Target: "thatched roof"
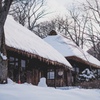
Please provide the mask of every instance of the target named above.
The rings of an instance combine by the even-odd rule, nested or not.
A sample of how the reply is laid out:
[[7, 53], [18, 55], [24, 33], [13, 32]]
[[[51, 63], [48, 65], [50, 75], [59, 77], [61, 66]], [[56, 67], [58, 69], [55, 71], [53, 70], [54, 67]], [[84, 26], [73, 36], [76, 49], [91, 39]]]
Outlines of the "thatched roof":
[[69, 58], [76, 60], [78, 59], [79, 62], [83, 62], [89, 65], [89, 64], [93, 67], [100, 68], [100, 61], [95, 58], [91, 55], [77, 46], [76, 45], [76, 44], [72, 42], [72, 41], [61, 35], [53, 35], [55, 36], [51, 35], [53, 36], [48, 36], [45, 38], [44, 39], [45, 41], [51, 45], [63, 55], [64, 57]]
[[32, 32], [30, 31], [26, 28], [21, 25], [15, 21], [14, 22], [13, 18], [10, 16], [9, 15], [6, 21], [4, 29], [5, 29], [5, 36], [6, 46], [8, 50], [11, 50], [16, 52], [20, 54], [27, 55], [29, 57], [33, 57], [45, 62], [50, 63], [56, 65], [60, 65], [66, 67], [70, 69], [72, 69], [72, 67], [69, 63], [60, 53], [47, 43], [39, 37]]

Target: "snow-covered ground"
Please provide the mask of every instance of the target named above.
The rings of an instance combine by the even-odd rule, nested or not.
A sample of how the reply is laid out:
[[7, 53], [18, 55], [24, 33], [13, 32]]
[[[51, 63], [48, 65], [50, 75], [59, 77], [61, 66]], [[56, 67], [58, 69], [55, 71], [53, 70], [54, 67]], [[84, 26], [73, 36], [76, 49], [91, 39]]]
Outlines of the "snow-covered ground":
[[36, 86], [30, 84], [24, 83], [26, 84], [17, 84], [15, 83], [10, 80], [9, 79], [9, 83], [4, 85], [0, 85], [0, 100], [100, 100], [100, 89], [88, 89], [72, 88], [73, 87], [68, 88], [68, 87], [60, 89], [58, 87], [57, 89], [48, 87], [44, 87]]

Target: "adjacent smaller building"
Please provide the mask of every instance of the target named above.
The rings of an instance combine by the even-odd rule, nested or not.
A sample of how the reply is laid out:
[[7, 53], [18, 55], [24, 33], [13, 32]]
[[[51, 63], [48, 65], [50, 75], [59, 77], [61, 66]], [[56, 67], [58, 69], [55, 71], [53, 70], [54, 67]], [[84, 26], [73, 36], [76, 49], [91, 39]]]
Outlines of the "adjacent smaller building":
[[97, 72], [98, 77], [99, 77], [100, 71], [100, 61], [95, 58], [91, 55], [77, 46], [77, 45], [67, 38], [63, 36], [58, 34], [53, 30], [54, 31], [51, 31], [49, 35], [45, 38], [44, 39], [44, 40], [57, 50], [66, 58], [66, 61], [67, 59], [72, 66], [73, 66], [74, 70], [72, 73], [73, 73], [73, 83], [77, 82], [76, 81], [76, 78], [77, 74], [82, 72], [83, 70], [87, 68], [91, 70], [96, 70]]

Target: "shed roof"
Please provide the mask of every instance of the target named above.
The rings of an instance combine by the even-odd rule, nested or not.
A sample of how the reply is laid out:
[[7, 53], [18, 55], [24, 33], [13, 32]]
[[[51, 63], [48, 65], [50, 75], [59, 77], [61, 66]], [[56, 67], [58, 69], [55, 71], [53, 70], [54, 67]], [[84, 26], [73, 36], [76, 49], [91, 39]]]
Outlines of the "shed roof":
[[74, 42], [59, 34], [60, 35], [54, 35], [48, 36], [45, 38], [43, 39], [52, 46], [61, 53], [64, 57], [72, 59], [73, 57], [74, 60], [78, 60], [75, 58], [79, 58], [77, 59], [81, 62], [83, 62], [89, 65], [89, 64], [93, 66], [93, 67], [100, 68], [100, 61], [98, 60], [94, 57], [82, 49], [77, 46]]
[[51, 46], [39, 37], [29, 30], [18, 23], [11, 17], [13, 16], [8, 16], [4, 27], [5, 33], [5, 38], [7, 49], [9, 49], [20, 53], [25, 54], [28, 56], [34, 57], [46, 62], [63, 66], [65, 67], [66, 66], [71, 69], [72, 69], [72, 67], [68, 61], [56, 50]]

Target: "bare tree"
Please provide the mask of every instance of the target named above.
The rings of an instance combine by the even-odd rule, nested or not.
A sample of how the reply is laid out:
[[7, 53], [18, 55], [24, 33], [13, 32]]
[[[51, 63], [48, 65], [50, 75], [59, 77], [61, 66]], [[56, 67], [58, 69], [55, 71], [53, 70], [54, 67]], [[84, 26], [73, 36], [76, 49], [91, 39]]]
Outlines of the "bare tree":
[[[87, 16], [85, 16], [82, 14], [77, 10], [76, 11], [74, 10], [71, 11], [70, 9], [70, 14], [65, 17], [67, 18], [62, 18], [58, 16], [57, 17], [57, 18], [52, 20], [48, 22], [49, 24], [47, 25], [47, 22], [43, 24], [43, 22], [40, 27], [41, 27], [40, 29], [43, 27], [45, 27], [46, 31], [48, 29], [48, 27], [50, 27], [48, 31], [47, 31], [49, 35], [50, 29], [53, 30], [55, 30], [60, 33], [67, 36], [67, 38], [69, 38], [71, 40], [77, 45], [82, 48], [83, 48], [84, 45], [86, 41], [85, 37], [87, 36], [85, 35], [86, 31], [87, 23], [88, 19], [87, 21], [88, 17], [87, 18], [88, 14], [84, 14]], [[43, 30], [44, 32], [44, 29]]]
[[86, 30], [87, 20], [88, 17], [86, 17], [80, 14], [81, 13], [77, 13], [74, 11], [70, 11], [70, 12], [69, 16], [66, 16], [66, 18], [62, 18], [58, 16], [57, 17], [57, 18], [50, 21], [41, 23], [38, 28], [38, 32], [40, 33], [44, 33], [45, 35], [43, 36], [45, 36], [50, 33], [51, 30], [54, 30], [58, 32], [63, 35], [68, 36], [66, 37], [73, 41], [76, 45], [82, 48], [83, 48], [84, 45], [86, 41], [85, 36], [86, 36], [85, 34]]
[[56, 27], [56, 23], [57, 25], [56, 20], [52, 20], [50, 21], [46, 21], [42, 22], [37, 25], [35, 33], [42, 38], [46, 37], [50, 32], [50, 31], [55, 30], [56, 30], [57, 26]]
[[4, 26], [6, 19], [8, 13], [11, 5], [13, 1], [14, 0], [0, 0], [0, 83], [6, 83], [7, 81], [7, 60], [6, 55], [5, 42]]
[[86, 33], [87, 27], [88, 17], [88, 13], [84, 13], [82, 9], [77, 8], [73, 6], [73, 9], [67, 11], [69, 11], [69, 16], [67, 13], [66, 19], [62, 20], [64, 21], [60, 20], [57, 22], [61, 25], [62, 29], [66, 32], [64, 32], [65, 34], [63, 35], [65, 35], [70, 39], [78, 46], [82, 48], [84, 48], [84, 46], [86, 43]]
[[88, 12], [89, 16], [88, 18], [89, 20], [89, 27], [87, 27], [88, 29], [88, 35], [87, 33], [88, 37], [88, 41], [92, 48], [88, 51], [88, 52], [94, 56], [98, 59], [100, 60], [100, 46], [99, 48], [100, 42], [100, 1], [98, 0], [91, 0], [93, 1], [86, 0], [86, 3], [84, 4], [83, 5], [85, 12]]
[[94, 22], [99, 24], [100, 27], [100, 1], [99, 0], [95, 0], [89, 1], [91, 0], [86, 0], [86, 3], [83, 4], [84, 10], [87, 11], [88, 11], [88, 14], [89, 12], [91, 16], [90, 17]]
[[14, 16], [14, 19], [24, 26], [28, 27], [29, 30], [33, 31], [33, 29], [37, 26], [37, 22], [47, 13], [44, 12], [46, 12], [44, 8], [45, 0], [20, 0], [20, 1], [13, 4], [11, 8], [10, 14]]

